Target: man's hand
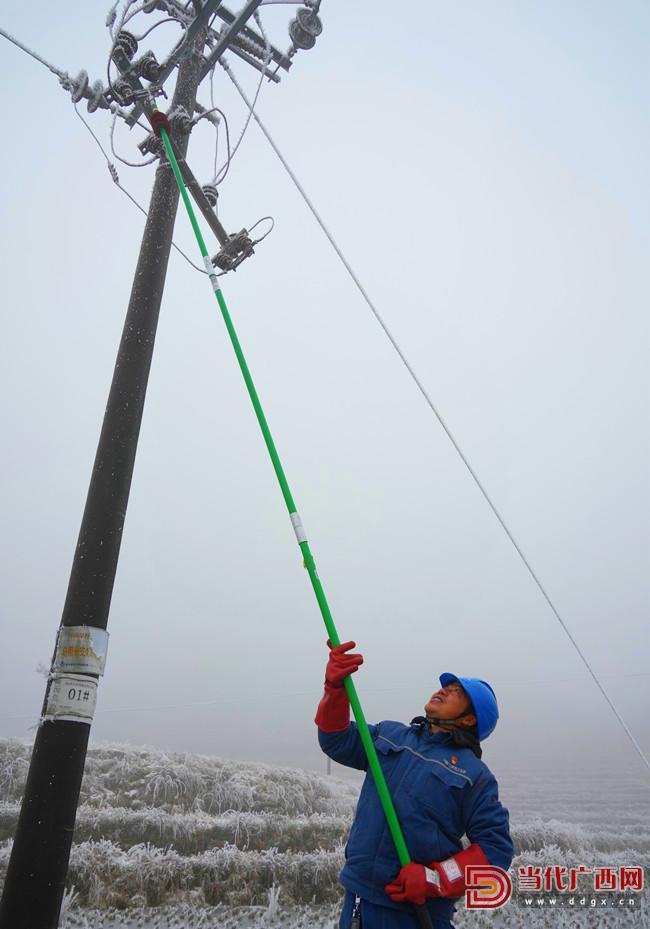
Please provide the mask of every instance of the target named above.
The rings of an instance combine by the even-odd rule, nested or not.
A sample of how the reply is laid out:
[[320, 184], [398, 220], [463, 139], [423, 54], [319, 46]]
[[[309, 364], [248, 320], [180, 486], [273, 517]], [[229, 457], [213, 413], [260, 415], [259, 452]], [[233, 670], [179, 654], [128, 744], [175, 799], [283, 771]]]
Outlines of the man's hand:
[[345, 677], [357, 671], [364, 660], [362, 655], [358, 653], [347, 654], [351, 648], [357, 646], [355, 642], [351, 641], [332, 647], [328, 639], [328, 645], [330, 648], [330, 654], [325, 673], [325, 683], [332, 687], [342, 687]]
[[408, 902], [416, 904], [424, 904], [427, 898], [440, 896], [440, 877], [437, 872], [418, 863], [412, 862], [401, 868], [399, 873], [393, 881], [385, 886], [385, 891], [390, 898], [396, 902]]
[[423, 904], [427, 898], [438, 897], [453, 897], [462, 896], [466, 891], [465, 876], [465, 868], [469, 865], [488, 865], [489, 861], [481, 848], [476, 842], [453, 856], [443, 861], [432, 862], [428, 867], [412, 862], [401, 868], [395, 879], [384, 888], [388, 896], [396, 902], [407, 902]]

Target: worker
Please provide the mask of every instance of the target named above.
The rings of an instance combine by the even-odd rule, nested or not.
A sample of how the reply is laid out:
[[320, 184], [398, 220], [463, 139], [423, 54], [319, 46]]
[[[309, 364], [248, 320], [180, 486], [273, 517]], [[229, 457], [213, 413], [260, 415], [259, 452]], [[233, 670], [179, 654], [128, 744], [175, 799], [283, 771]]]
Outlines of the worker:
[[[453, 929], [451, 920], [457, 899], [464, 895], [466, 865], [495, 865], [505, 870], [510, 866], [514, 850], [510, 835], [508, 812], [499, 801], [497, 782], [481, 758], [481, 742], [493, 732], [499, 715], [495, 693], [487, 682], [446, 673], [440, 676], [440, 687], [425, 704], [425, 716], [416, 717], [409, 725], [394, 721], [384, 721], [369, 727], [412, 861], [401, 867], [372, 776], [366, 774], [345, 852], [345, 865], [338, 878], [346, 891], [339, 929], [415, 929], [417, 923], [412, 904], [426, 904], [434, 929]], [[330, 652], [325, 675], [325, 689], [315, 718], [321, 750], [338, 763], [367, 772], [368, 762], [356, 724], [350, 721], [350, 706], [343, 680], [364, 662], [352, 641], [331, 648]]]

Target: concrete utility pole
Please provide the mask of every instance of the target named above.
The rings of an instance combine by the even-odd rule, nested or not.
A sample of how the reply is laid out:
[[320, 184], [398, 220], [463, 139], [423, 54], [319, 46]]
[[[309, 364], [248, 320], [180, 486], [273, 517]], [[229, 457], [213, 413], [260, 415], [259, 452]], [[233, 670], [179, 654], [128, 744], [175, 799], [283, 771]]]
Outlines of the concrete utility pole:
[[[108, 618], [148, 381], [179, 196], [177, 184], [167, 161], [162, 159], [155, 180], [129, 304], [95, 460], [44, 703], [42, 718], [35, 740], [27, 782], [0, 907], [0, 929], [57, 929], [99, 676], [103, 672]], [[192, 51], [181, 63], [171, 109], [181, 105], [189, 114], [193, 114], [206, 36], [206, 28], [199, 31]], [[175, 138], [178, 153], [185, 157], [189, 136]]]

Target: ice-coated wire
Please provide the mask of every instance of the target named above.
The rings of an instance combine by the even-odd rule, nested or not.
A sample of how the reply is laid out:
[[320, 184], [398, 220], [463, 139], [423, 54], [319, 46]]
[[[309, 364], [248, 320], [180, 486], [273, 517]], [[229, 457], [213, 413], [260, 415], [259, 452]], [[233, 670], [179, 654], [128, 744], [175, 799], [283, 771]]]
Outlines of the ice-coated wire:
[[222, 59], [221, 63], [267, 140], [357, 288], [366, 303], [392, 345], [424, 399], [451, 443], [484, 499], [514, 548], [526, 569], [587, 670], [595, 684], [646, 767], [650, 770], [650, 760], [646, 755], [602, 684], [591, 665], [513, 534], [429, 394], [346, 258], [309, 197], [268, 131], [254, 110], [255, 102], [251, 103], [242, 89], [227, 62]]
[[[117, 707], [97, 709], [96, 713], [140, 712], [204, 706], [212, 706], [232, 702], [255, 702], [260, 699], [260, 695], [248, 697], [220, 698], [214, 700], [176, 704], [159, 704], [144, 706], [137, 706]], [[582, 677], [580, 678], [543, 679], [524, 681], [501, 681], [497, 680], [493, 682], [496, 687], [518, 687], [545, 686], [569, 683], [571, 684], [589, 682], [590, 678]], [[371, 687], [364, 688], [365, 694], [379, 694], [413, 692], [412, 684], [379, 688]], [[297, 692], [285, 692], [268, 695], [268, 699], [285, 699], [301, 697], [308, 697], [313, 700], [313, 690]], [[22, 720], [38, 720], [38, 714], [31, 713], [12, 716], [0, 717], [0, 722]], [[636, 673], [638, 674], [608, 675], [617, 679], [626, 678], [647, 677], [648, 673]], [[46, 668], [46, 677], [48, 672]]]
[[113, 156], [118, 160], [127, 166], [136, 168], [148, 166], [157, 160], [157, 156], [153, 155], [149, 158], [139, 163], [133, 163], [123, 158], [116, 152], [114, 144], [114, 133], [117, 120], [117, 114], [114, 114], [110, 131], [110, 145]]
[[66, 78], [67, 74], [50, 63], [38, 54], [32, 49], [21, 42], [12, 35], [0, 27], [0, 34], [21, 50], [43, 65], [52, 73], [61, 78]]
[[[122, 192], [140, 211], [148, 219], [148, 212], [130, 193], [120, 182], [116, 167], [110, 160], [107, 153], [98, 137], [94, 132], [89, 124], [79, 111], [77, 105], [73, 104], [76, 113], [92, 137], [99, 148], [105, 159], [110, 173], [114, 183]], [[206, 274], [205, 269], [199, 267], [180, 249], [172, 239], [172, 246], [194, 269], [204, 275]]]
[[[210, 102], [211, 107], [215, 110], [214, 89], [214, 78], [216, 65], [216, 61], [210, 72], [209, 84]], [[219, 126], [218, 123], [215, 127], [216, 135], [213, 168], [213, 176], [216, 176], [217, 172], [219, 143]]]
[[[252, 118], [255, 114], [254, 110], [260, 94], [264, 78], [272, 56], [272, 51], [271, 46], [261, 24], [261, 19], [257, 15], [256, 20], [265, 41], [265, 57], [263, 63], [263, 68], [259, 79], [254, 97], [247, 117], [239, 137], [228, 158], [226, 163], [222, 167], [215, 175], [211, 183], [217, 186], [222, 183], [226, 176], [232, 159], [240, 146], [243, 140], [249, 126]], [[220, 64], [225, 65], [223, 56], [219, 61]]]
[[177, 19], [173, 17], [169, 17], [158, 21], [151, 26], [143, 33], [134, 37], [138, 42], [141, 41], [151, 33], [162, 24], [171, 22], [175, 23], [183, 28], [185, 28], [184, 24]]
[[271, 224], [269, 228], [260, 238], [253, 240], [252, 244], [255, 245], [261, 242], [273, 231], [275, 223], [273, 217], [269, 216], [264, 216], [255, 222], [248, 230], [249, 237], [255, 228], [263, 222], [270, 221]]

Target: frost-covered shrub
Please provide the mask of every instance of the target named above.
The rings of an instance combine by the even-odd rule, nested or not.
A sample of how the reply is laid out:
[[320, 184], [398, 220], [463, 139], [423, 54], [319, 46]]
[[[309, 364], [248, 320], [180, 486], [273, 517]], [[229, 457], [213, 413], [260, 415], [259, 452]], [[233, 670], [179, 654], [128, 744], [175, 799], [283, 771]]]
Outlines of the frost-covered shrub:
[[268, 906], [270, 889], [280, 886], [287, 903], [327, 902], [335, 900], [339, 895], [336, 878], [343, 861], [342, 850], [307, 853], [282, 853], [274, 849], [257, 852], [243, 852], [232, 845], [195, 855], [182, 856], [174, 849], [165, 849], [143, 844], [125, 851], [107, 840], [84, 842], [72, 847], [68, 880], [75, 884], [81, 903], [100, 908], [124, 905], [123, 901], [142, 896], [150, 907], [172, 902], [198, 889], [207, 904], [248, 905]]

